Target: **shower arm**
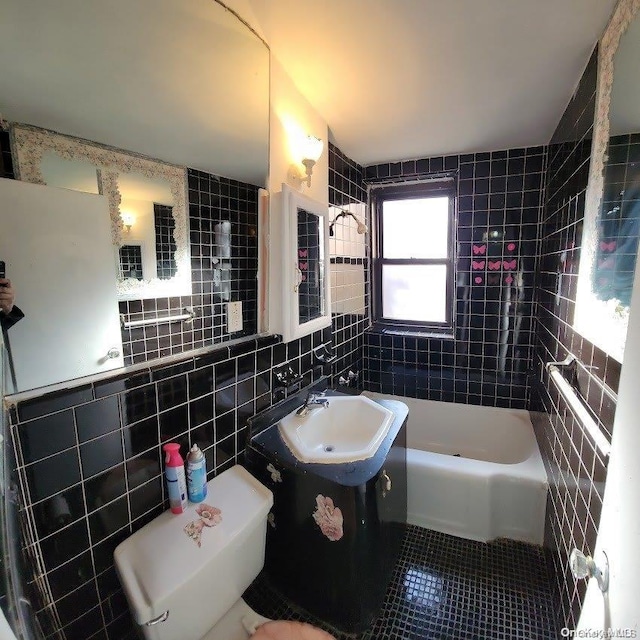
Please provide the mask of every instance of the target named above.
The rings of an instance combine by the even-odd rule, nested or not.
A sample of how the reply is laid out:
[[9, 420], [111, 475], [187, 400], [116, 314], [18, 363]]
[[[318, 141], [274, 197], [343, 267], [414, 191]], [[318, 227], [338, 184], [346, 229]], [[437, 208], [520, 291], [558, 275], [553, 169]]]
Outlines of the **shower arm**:
[[340, 209], [340, 213], [338, 213], [329, 226], [329, 235], [332, 236], [334, 235], [334, 226], [338, 219], [345, 217], [352, 217], [357, 223], [357, 230], [358, 234], [365, 234], [368, 230], [367, 225], [363, 222], [352, 212], [345, 209]]

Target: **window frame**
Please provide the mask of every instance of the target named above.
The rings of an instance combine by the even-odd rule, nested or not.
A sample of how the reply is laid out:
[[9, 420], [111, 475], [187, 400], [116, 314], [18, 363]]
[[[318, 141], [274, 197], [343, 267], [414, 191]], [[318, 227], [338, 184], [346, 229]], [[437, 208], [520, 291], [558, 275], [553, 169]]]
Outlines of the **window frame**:
[[[374, 250], [372, 275], [373, 287], [372, 298], [374, 306], [374, 326], [382, 329], [419, 332], [423, 331], [440, 334], [450, 334], [453, 330], [454, 307], [455, 303], [454, 292], [456, 257], [455, 253], [456, 241], [455, 237], [457, 202], [457, 190], [454, 178], [444, 178], [418, 184], [397, 184], [392, 186], [376, 187], [371, 188], [371, 211], [374, 222], [373, 228], [374, 236], [372, 245]], [[383, 203], [389, 200], [405, 200], [445, 196], [449, 197], [449, 207], [447, 253], [447, 258], [418, 258], [392, 259], [383, 257]], [[399, 265], [445, 265], [447, 270], [446, 281], [446, 297], [445, 322], [432, 322], [386, 318], [383, 314], [382, 285], [382, 272], [384, 264]]]

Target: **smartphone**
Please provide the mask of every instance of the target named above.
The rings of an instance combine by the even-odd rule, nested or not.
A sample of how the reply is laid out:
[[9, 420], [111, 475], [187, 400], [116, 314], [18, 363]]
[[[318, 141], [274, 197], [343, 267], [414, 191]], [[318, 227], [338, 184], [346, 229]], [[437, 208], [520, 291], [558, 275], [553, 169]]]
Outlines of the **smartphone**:
[[[4, 261], [0, 261], [0, 278], [4, 279], [6, 276], [5, 266], [5, 262]], [[4, 284], [0, 286], [6, 286]]]

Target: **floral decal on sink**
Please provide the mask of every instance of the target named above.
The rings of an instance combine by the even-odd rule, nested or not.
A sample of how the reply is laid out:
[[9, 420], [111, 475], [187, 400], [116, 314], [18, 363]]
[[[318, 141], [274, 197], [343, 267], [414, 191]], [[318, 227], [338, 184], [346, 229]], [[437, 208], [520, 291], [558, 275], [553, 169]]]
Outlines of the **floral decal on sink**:
[[313, 519], [320, 528], [322, 534], [331, 541], [339, 541], [343, 536], [343, 517], [340, 508], [334, 506], [333, 500], [329, 497], [326, 497], [319, 494], [316, 498], [316, 509], [312, 515]]
[[201, 538], [204, 527], [214, 527], [222, 521], [221, 510], [205, 503], [201, 503], [196, 508], [196, 513], [200, 518], [189, 523], [184, 527], [184, 532], [195, 541], [199, 548], [201, 546]]

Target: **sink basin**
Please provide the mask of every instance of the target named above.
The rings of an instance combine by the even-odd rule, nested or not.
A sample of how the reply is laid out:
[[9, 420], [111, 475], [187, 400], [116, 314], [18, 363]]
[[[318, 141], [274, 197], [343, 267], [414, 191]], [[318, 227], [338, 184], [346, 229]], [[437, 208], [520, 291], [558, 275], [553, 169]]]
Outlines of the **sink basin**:
[[279, 433], [296, 458], [302, 462], [335, 464], [363, 460], [373, 456], [386, 436], [393, 421], [394, 413], [368, 398], [361, 396], [327, 396], [329, 407], [311, 406], [306, 416], [298, 416], [295, 411], [283, 418], [278, 425]]

